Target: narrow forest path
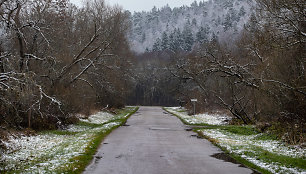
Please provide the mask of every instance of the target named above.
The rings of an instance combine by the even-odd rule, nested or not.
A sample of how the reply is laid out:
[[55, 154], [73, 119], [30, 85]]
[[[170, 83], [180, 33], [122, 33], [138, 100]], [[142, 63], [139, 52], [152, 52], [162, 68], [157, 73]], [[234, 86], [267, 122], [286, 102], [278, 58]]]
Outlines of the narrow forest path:
[[209, 141], [202, 139], [198, 139], [194, 132], [185, 130], [186, 127], [177, 118], [166, 113], [159, 107], [141, 107], [138, 112], [129, 119], [126, 126], [118, 128], [107, 137], [98, 151], [93, 162], [89, 165], [84, 173], [93, 174], [91, 173], [120, 174], [221, 174], [228, 173], [243, 174], [252, 173], [252, 170], [242, 167], [238, 164], [235, 164], [214, 158], [215, 155], [222, 153], [221, 150], [214, 146]]

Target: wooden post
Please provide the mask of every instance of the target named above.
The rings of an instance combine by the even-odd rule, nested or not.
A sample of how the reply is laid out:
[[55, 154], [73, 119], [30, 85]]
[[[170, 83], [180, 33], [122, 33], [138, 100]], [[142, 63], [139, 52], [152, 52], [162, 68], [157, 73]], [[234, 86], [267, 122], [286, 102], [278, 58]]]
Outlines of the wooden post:
[[195, 107], [197, 100], [198, 99], [191, 99], [191, 101], [193, 104], [193, 111], [195, 116], [196, 112], [196, 107], [195, 109], [196, 105]]

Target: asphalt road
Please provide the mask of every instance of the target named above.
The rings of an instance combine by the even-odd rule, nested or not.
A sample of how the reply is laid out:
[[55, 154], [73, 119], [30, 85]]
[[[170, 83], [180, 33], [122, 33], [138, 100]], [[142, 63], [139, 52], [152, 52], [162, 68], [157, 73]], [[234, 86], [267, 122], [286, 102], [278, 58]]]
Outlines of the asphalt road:
[[175, 117], [166, 113], [159, 107], [140, 107], [139, 111], [128, 120], [127, 125], [119, 128], [114, 131], [104, 140], [93, 161], [86, 169], [85, 174], [173, 174], [243, 174], [254, 173], [250, 169], [242, 167], [238, 164], [224, 161], [216, 158], [222, 156], [221, 150], [214, 146], [207, 140], [198, 138], [194, 132], [184, 130], [187, 128]]

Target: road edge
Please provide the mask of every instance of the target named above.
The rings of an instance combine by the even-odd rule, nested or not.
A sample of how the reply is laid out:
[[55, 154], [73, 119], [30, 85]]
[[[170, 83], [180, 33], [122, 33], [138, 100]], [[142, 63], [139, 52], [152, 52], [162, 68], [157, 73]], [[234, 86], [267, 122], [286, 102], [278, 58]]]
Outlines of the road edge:
[[[244, 159], [239, 156], [232, 153], [231, 153], [217, 144], [213, 139], [207, 136], [206, 136], [195, 128], [191, 128], [193, 132], [197, 133], [199, 137], [200, 137], [207, 140], [212, 143], [215, 147], [217, 147], [221, 150], [227, 155], [231, 158], [235, 160], [238, 163], [254, 171], [255, 172], [265, 174], [270, 174], [272, 173], [267, 170], [263, 169], [252, 163]], [[162, 107], [163, 110], [173, 115], [179, 119], [185, 125], [191, 126], [189, 125], [192, 125], [188, 123], [183, 119], [176, 114], [166, 109], [166, 107]]]
[[105, 132], [102, 132], [94, 138], [88, 146], [86, 151], [82, 156], [78, 157], [80, 159], [76, 159], [74, 160], [78, 160], [80, 163], [76, 171], [67, 171], [67, 173], [74, 173], [79, 174], [84, 172], [89, 165], [93, 162], [95, 154], [96, 154], [98, 150], [102, 145], [102, 143], [107, 136], [115, 130], [120, 127], [124, 125], [130, 117], [136, 113], [139, 109], [139, 106], [136, 106], [134, 110], [131, 112], [125, 117], [120, 120], [120, 124], [116, 126], [113, 127]]

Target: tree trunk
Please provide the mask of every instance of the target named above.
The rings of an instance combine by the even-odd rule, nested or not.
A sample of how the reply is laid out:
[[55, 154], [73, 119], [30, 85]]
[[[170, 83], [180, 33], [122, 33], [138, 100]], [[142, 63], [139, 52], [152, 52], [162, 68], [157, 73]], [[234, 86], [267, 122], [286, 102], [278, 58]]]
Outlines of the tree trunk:
[[31, 108], [28, 112], [28, 128], [31, 128], [31, 118], [32, 114], [32, 110]]

